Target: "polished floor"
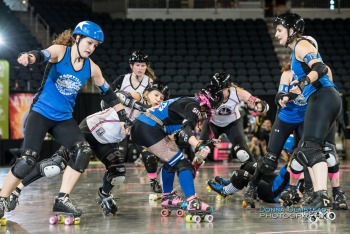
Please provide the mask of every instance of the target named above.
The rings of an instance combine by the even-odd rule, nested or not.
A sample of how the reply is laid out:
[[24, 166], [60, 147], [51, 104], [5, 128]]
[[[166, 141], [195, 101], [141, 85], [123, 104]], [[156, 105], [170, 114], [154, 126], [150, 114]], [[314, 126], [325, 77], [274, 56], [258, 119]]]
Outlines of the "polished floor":
[[[238, 167], [238, 163], [226, 163], [220, 162], [208, 163], [202, 168], [196, 179], [196, 190], [200, 197], [211, 205], [214, 209], [214, 223], [186, 223], [184, 218], [180, 218], [173, 215], [163, 219], [160, 214], [161, 209], [159, 201], [150, 201], [148, 196], [151, 192], [145, 170], [129, 163], [127, 170], [127, 179], [121, 187], [115, 189], [114, 193], [118, 199], [119, 210], [115, 216], [104, 216], [95, 202], [97, 189], [100, 185], [104, 171], [102, 164], [93, 161], [87, 171], [83, 174], [71, 195], [72, 201], [77, 204], [85, 213], [82, 217], [80, 225], [67, 226], [63, 224], [50, 225], [48, 220], [50, 216], [54, 197], [57, 193], [60, 186], [61, 175], [54, 178], [44, 178], [30, 185], [22, 191], [19, 205], [16, 210], [6, 214], [7, 226], [0, 226], [0, 233], [160, 233], [164, 234], [169, 233], [228, 233], [283, 233], [350, 233], [350, 227], [349, 223], [350, 217], [349, 211], [335, 211], [336, 217], [333, 221], [322, 219], [314, 223], [306, 222], [291, 211], [285, 211], [284, 215], [277, 211], [272, 212], [266, 208], [281, 207], [277, 204], [260, 203], [256, 209], [245, 210], [240, 207], [243, 196], [243, 190], [222, 202], [218, 202], [215, 193], [206, 191], [206, 180], [218, 175], [228, 177], [233, 170]], [[343, 190], [350, 195], [350, 162], [342, 162], [341, 169], [341, 178]], [[0, 168], [0, 181], [1, 185], [9, 168]], [[181, 191], [176, 180], [175, 186]]]

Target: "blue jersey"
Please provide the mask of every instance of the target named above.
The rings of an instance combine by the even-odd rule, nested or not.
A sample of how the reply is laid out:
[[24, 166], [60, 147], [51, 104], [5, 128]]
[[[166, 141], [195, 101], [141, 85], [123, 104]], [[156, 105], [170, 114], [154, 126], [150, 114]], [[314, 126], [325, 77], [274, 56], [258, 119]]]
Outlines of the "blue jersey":
[[[200, 115], [200, 109], [199, 102], [193, 98], [187, 97], [182, 98], [176, 98], [167, 100], [161, 103], [159, 107], [150, 112], [154, 116], [163, 122], [163, 127], [166, 133], [166, 134], [170, 135], [178, 131], [182, 128], [182, 123], [185, 118], [192, 123], [190, 124], [194, 127]], [[157, 123], [152, 119], [148, 117], [144, 114], [142, 114], [136, 119], [147, 124], [154, 127]]]
[[272, 191], [274, 195], [274, 201], [277, 202], [282, 192], [289, 187], [289, 173], [287, 170], [287, 165], [286, 165], [280, 169], [279, 173], [275, 179], [274, 180], [272, 186]]
[[[304, 121], [304, 117], [306, 110], [307, 106], [307, 102], [303, 94], [302, 94], [292, 101], [288, 102], [287, 101], [286, 107], [280, 109], [278, 113], [278, 118], [283, 121], [287, 123], [292, 123], [292, 124], [296, 123], [300, 123]], [[287, 93], [288, 93], [290, 89], [295, 85], [293, 84], [288, 87], [288, 90], [279, 90], [279, 92], [281, 91]], [[298, 78], [292, 70], [293, 76], [292, 81], [297, 80], [298, 80]]]
[[[310, 73], [311, 69], [306, 63], [302, 61], [298, 61], [295, 56], [295, 49], [296, 45], [302, 40], [299, 40], [296, 44], [292, 53], [291, 69], [292, 69], [298, 80], [300, 80]], [[320, 77], [319, 76], [318, 80], [322, 85], [322, 87], [335, 87], [334, 83], [330, 80], [328, 74], [324, 75], [326, 76]], [[318, 90], [311, 84], [306, 86], [303, 92], [304, 93], [302, 93], [306, 100], [315, 92]], [[318, 52], [317, 57], [317, 58], [321, 60], [322, 61], [321, 55]]]
[[66, 120], [72, 118], [72, 114], [75, 103], [75, 99], [79, 91], [85, 83], [91, 76], [91, 70], [90, 59], [84, 59], [84, 63], [82, 69], [78, 71], [74, 69], [70, 59], [71, 51], [71, 47], [66, 47], [66, 51], [62, 60], [57, 63], [48, 63], [44, 74], [43, 87], [40, 88], [38, 93], [35, 95], [31, 109], [52, 120], [59, 121]]

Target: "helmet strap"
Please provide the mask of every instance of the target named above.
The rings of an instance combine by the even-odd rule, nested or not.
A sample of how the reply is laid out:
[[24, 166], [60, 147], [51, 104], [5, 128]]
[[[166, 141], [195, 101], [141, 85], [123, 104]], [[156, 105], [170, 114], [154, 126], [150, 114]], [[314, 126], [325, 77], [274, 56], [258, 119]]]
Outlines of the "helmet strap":
[[79, 63], [81, 59], [84, 59], [81, 55], [79, 50], [80, 38], [81, 40], [80, 36], [78, 41], [76, 41], [78, 56], [79, 54], [78, 61]]

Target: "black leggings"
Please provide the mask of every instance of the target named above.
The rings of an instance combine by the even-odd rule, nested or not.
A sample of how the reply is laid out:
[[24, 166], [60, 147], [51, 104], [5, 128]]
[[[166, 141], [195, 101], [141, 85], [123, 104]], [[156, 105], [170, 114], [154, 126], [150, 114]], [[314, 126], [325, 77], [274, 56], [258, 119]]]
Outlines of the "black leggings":
[[27, 120], [25, 127], [24, 136], [23, 149], [29, 149], [33, 150], [38, 153], [40, 153], [43, 142], [47, 132], [51, 134], [57, 143], [67, 148], [71, 147], [75, 142], [86, 141], [76, 121], [72, 118], [67, 120], [61, 121], [57, 121], [51, 120], [38, 113], [34, 111], [30, 111]]
[[275, 156], [279, 157], [283, 148], [284, 145], [290, 134], [295, 133], [296, 141], [297, 142], [301, 139], [303, 130], [303, 122], [299, 123], [288, 123], [283, 121], [278, 118], [277, 117], [272, 127], [270, 137], [267, 148], [267, 152]]
[[315, 142], [323, 145], [327, 135], [330, 131], [340, 113], [342, 104], [340, 96], [336, 89], [332, 87], [324, 87], [319, 90], [315, 93], [310, 96], [308, 102], [308, 106], [305, 114], [304, 123], [303, 140]]

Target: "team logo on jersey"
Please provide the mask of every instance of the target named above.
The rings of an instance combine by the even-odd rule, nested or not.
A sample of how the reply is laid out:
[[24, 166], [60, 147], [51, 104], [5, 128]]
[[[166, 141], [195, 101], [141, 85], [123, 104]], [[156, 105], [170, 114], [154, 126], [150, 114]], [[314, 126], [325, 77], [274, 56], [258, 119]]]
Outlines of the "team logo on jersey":
[[307, 104], [306, 98], [301, 94], [298, 96], [297, 95], [297, 99], [296, 97], [293, 102], [297, 105], [299, 106], [303, 106]]
[[59, 76], [59, 77], [56, 81], [55, 85], [59, 92], [63, 95], [69, 96], [70, 95], [76, 94], [81, 89], [82, 85], [81, 81], [76, 77], [70, 74], [63, 74]]
[[101, 136], [106, 132], [104, 128], [102, 127], [96, 130], [96, 134], [99, 136]]
[[217, 112], [218, 115], [231, 115], [232, 113], [232, 109], [230, 107], [226, 106], [222, 106], [218, 108], [216, 112]]

